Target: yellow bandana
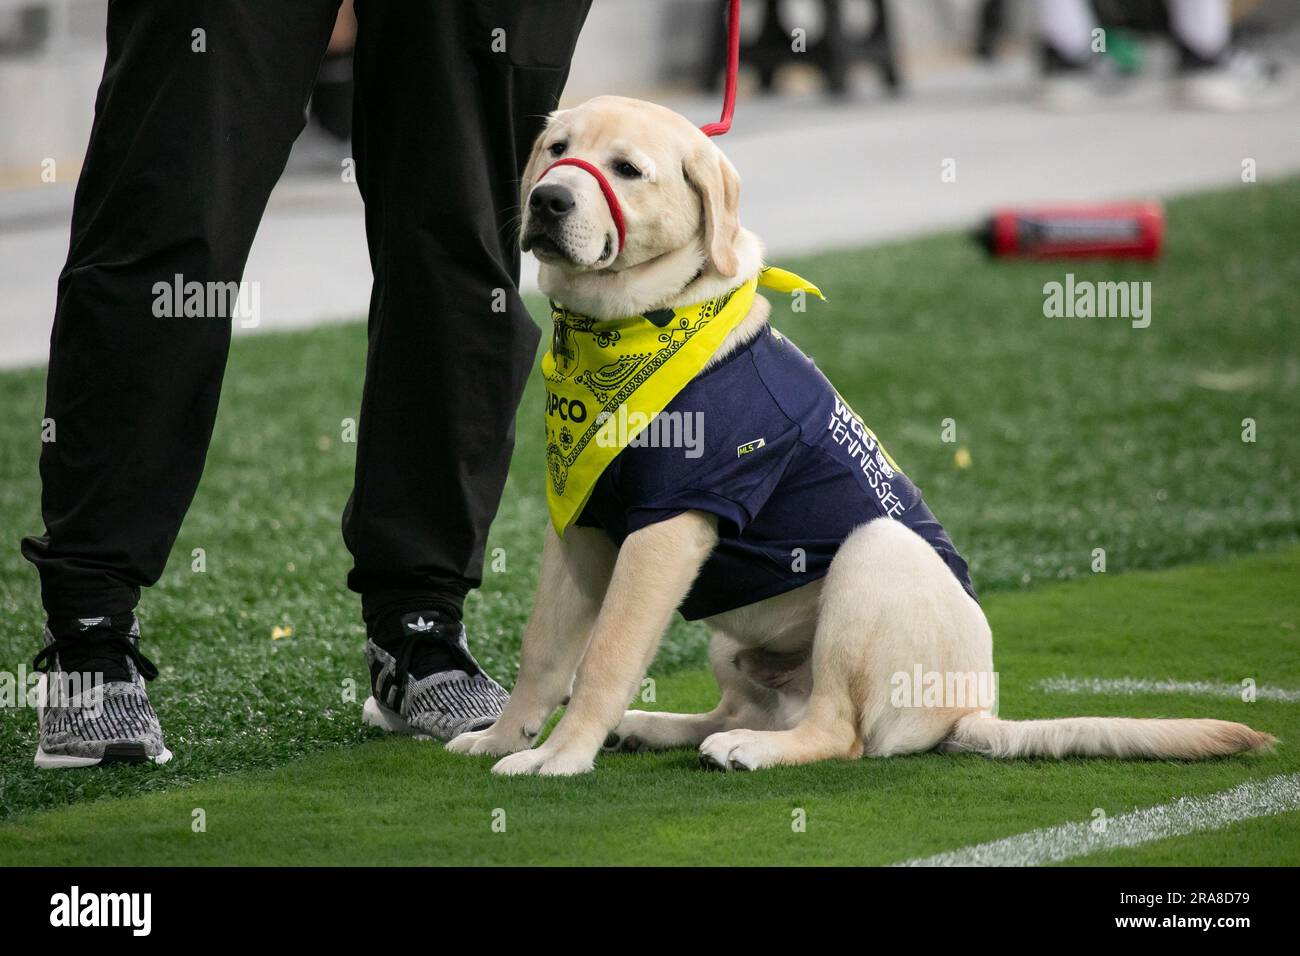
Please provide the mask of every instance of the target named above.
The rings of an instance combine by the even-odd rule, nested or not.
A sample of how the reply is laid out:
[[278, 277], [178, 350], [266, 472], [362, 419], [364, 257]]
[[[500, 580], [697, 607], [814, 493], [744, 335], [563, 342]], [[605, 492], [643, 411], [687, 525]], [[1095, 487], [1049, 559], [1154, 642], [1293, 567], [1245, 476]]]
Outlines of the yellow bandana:
[[560, 535], [580, 514], [601, 474], [627, 443], [634, 439], [707, 364], [724, 340], [749, 312], [759, 285], [784, 293], [803, 292], [825, 298], [816, 286], [785, 270], [767, 267], [758, 277], [714, 299], [675, 309], [663, 309], [624, 318], [601, 320], [576, 314], [552, 302], [553, 344], [541, 363], [546, 390], [547, 500], [553, 525]]

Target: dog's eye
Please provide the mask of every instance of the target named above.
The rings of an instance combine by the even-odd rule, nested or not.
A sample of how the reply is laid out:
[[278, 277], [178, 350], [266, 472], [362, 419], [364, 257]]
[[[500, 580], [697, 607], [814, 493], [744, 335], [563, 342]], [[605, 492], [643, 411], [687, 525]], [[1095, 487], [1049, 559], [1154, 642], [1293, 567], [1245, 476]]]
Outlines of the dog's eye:
[[559, 141], [550, 145], [549, 150], [550, 154], [557, 157], [562, 156], [567, 149], [567, 143], [563, 141]]
[[631, 179], [640, 178], [642, 174], [638, 167], [625, 160], [617, 162], [614, 166], [615, 172], [622, 177]]

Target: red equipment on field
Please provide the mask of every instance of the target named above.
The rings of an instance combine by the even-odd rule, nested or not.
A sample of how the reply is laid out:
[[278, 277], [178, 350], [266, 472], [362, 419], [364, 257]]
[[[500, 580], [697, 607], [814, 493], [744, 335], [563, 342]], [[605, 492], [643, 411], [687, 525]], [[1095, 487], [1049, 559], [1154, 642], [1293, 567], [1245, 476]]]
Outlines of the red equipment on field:
[[1058, 258], [1157, 259], [1161, 253], [1165, 228], [1165, 218], [1161, 204], [1154, 202], [1046, 206], [997, 210], [978, 234], [978, 238], [993, 256], [1040, 259]]

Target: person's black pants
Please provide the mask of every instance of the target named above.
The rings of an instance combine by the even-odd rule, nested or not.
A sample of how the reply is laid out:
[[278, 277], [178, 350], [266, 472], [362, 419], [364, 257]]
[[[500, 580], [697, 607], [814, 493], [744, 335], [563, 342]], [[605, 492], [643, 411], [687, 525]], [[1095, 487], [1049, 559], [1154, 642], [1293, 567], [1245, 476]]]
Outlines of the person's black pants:
[[[39, 569], [44, 604], [51, 617], [123, 613], [160, 576], [204, 467], [230, 341], [231, 318], [159, 318], [154, 309], [156, 283], [239, 281], [264, 207], [304, 121], [305, 107], [334, 22], [338, 0], [111, 0], [108, 10], [108, 54], [88, 150], [75, 198], [69, 256], [59, 281], [45, 408], [56, 437], [41, 454], [45, 536], [25, 538], [22, 551]], [[347, 584], [362, 595], [368, 613], [387, 603], [433, 597], [456, 606], [481, 576], [486, 534], [497, 509], [513, 445], [515, 413], [540, 335], [517, 294], [519, 259], [514, 232], [518, 179], [533, 139], [557, 101], [590, 0], [357, 0], [355, 152], [374, 278], [354, 489], [344, 516], [344, 538], [355, 559]]]

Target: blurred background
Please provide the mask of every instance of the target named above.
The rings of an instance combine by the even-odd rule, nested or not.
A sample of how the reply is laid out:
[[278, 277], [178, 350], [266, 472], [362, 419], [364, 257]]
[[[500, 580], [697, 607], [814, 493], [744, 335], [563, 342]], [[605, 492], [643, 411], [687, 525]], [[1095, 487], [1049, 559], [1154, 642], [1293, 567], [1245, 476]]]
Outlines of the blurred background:
[[[721, 142], [744, 178], [743, 217], [777, 257], [972, 225], [1001, 203], [1162, 197], [1241, 181], [1243, 160], [1253, 159], [1262, 179], [1300, 170], [1300, 109], [1292, 85], [1300, 60], [1300, 4], [1290, 0], [1206, 0], [1230, 12], [1232, 49], [1208, 70], [1188, 70], [1198, 37], [1180, 37], [1171, 9], [1157, 0], [748, 0], [743, 5], [742, 79], [735, 126]], [[103, 60], [104, 0], [0, 0], [0, 368], [37, 364], [45, 359], [58, 273], [66, 252], [70, 208]], [[348, 153], [351, 21], [345, 6], [309, 112], [311, 118], [269, 206], [250, 258], [247, 276], [276, 278], [263, 287], [261, 330], [356, 318], [366, 311], [370, 282], [360, 198], [341, 170]], [[609, 91], [658, 100], [703, 123], [718, 113], [725, 0], [595, 0], [574, 61], [566, 103]], [[1096, 24], [1105, 26], [1105, 53], [1089, 46]], [[523, 283], [533, 287], [535, 267], [525, 262]]]

